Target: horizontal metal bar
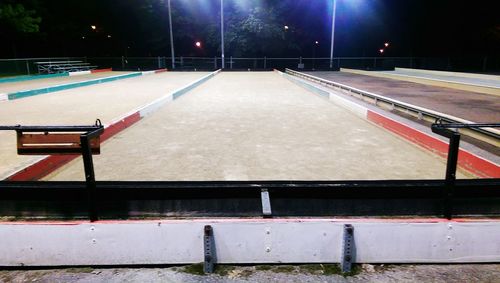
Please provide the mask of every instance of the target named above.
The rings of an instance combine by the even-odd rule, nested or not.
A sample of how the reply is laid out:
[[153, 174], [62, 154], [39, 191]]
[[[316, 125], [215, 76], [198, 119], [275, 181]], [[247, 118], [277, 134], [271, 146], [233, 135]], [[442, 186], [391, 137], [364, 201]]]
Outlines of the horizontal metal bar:
[[433, 127], [442, 128], [486, 128], [484, 127], [493, 128], [500, 128], [500, 123], [477, 123], [473, 124], [455, 123], [447, 123], [445, 124], [437, 123], [432, 125]]
[[[160, 199], [173, 197], [198, 199], [203, 198], [228, 198], [232, 197], [251, 198], [260, 198], [261, 189], [265, 188], [275, 197], [282, 197], [311, 199], [319, 197], [338, 197], [358, 199], [376, 198], [380, 199], [389, 198], [429, 198], [438, 197], [446, 185], [444, 180], [400, 180], [396, 181], [342, 181], [338, 182], [318, 181], [201, 181], [194, 182], [188, 181], [181, 182], [169, 181], [147, 182], [125, 181], [97, 181], [96, 186], [102, 197], [126, 199]], [[77, 195], [86, 189], [85, 182], [61, 182], [57, 181], [41, 182], [5, 182], [0, 182], [0, 198], [5, 199], [49, 199], [55, 196], [66, 196]], [[474, 179], [472, 180], [456, 180], [456, 187], [457, 196], [471, 197], [500, 196], [500, 179]]]
[[[95, 205], [101, 219], [127, 219], [137, 217], [262, 217], [262, 188], [266, 189], [272, 197], [273, 215], [277, 217], [300, 216], [308, 217], [341, 216], [407, 216], [424, 215], [441, 217], [443, 213], [443, 193], [446, 187], [444, 180], [403, 180], [401, 181], [344, 181], [339, 182], [317, 181], [270, 181], [170, 182], [129, 182], [101, 181], [96, 182]], [[0, 213], [1, 217], [65, 219], [88, 219], [88, 208], [85, 201], [87, 194], [86, 182], [0, 182]], [[458, 180], [454, 188], [454, 215], [481, 216], [500, 216], [500, 179], [483, 179], [481, 180]]]
[[82, 135], [89, 137], [87, 138], [92, 139], [101, 135], [104, 131], [104, 127], [100, 126], [93, 129], [93, 130], [88, 132]]
[[0, 130], [12, 130], [26, 132], [87, 132], [96, 130], [100, 128], [100, 126], [25, 126], [18, 125], [14, 126], [0, 126]]
[[[395, 181], [241, 181], [151, 182], [96, 181], [96, 206], [101, 219], [123, 219], [141, 217], [262, 217], [261, 193], [264, 187], [272, 197], [273, 207], [273, 216], [302, 216], [306, 217], [333, 216], [397, 216], [420, 215], [443, 216], [442, 196], [446, 186], [444, 180], [399, 180]], [[0, 182], [0, 215], [4, 217], [74, 219], [87, 218], [88, 208], [84, 200], [87, 194], [86, 182]], [[478, 180], [458, 180], [454, 188], [454, 215], [482, 216], [487, 215], [500, 216], [500, 179], [482, 179]]]

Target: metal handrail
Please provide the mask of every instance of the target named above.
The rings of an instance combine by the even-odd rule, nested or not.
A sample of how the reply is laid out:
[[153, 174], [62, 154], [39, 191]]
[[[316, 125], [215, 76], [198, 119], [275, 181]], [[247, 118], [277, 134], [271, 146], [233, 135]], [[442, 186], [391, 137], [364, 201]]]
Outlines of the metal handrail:
[[[398, 107], [406, 111], [410, 111], [418, 114], [432, 119], [433, 120], [440, 120], [447, 123], [462, 124], [471, 124], [473, 122], [462, 119], [420, 107], [382, 96], [339, 83], [330, 81], [310, 75], [292, 70], [287, 68], [285, 71], [286, 73], [328, 85], [334, 86], [341, 89], [374, 99], [376, 104], [378, 100], [392, 105], [394, 107]], [[475, 127], [463, 127], [483, 136], [486, 136], [500, 141], [500, 131], [492, 129], [479, 128]]]

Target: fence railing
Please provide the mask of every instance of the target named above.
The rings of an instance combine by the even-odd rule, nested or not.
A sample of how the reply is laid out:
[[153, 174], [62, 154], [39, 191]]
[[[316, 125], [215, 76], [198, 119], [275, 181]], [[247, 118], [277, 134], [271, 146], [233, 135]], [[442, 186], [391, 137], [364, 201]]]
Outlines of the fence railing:
[[[233, 70], [248, 70], [283, 69], [326, 70], [345, 68], [351, 68], [369, 70], [388, 70], [397, 67], [414, 68], [438, 70], [461, 71], [492, 73], [500, 73], [500, 57], [440, 58], [416, 57], [337, 57], [333, 59], [332, 69], [330, 66], [330, 58], [320, 57], [316, 58], [296, 57], [287, 58], [267, 57], [251, 57], [247, 58], [237, 57], [226, 57], [224, 69]], [[19, 75], [31, 75], [37, 73], [36, 62], [45, 61], [60, 61], [79, 60], [103, 68], [112, 68], [116, 70], [141, 71], [165, 68], [173, 69], [171, 57], [64, 57], [9, 59], [0, 59], [0, 76]], [[175, 57], [175, 70], [213, 70], [222, 68], [221, 57]]]

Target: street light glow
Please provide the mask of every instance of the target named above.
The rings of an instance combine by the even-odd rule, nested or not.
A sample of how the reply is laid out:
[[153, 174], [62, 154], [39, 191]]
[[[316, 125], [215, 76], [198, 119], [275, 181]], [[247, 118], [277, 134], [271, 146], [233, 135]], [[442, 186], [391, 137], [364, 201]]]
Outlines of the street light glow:
[[384, 49], [380, 49], [379, 51], [381, 54], [384, 53]]
[[318, 45], [319, 43], [319, 41], [315, 41], [315, 44]]
[[199, 41], [198, 40], [195, 44], [196, 47], [200, 48], [201, 46], [201, 42]]
[[286, 30], [290, 29], [289, 28], [289, 26], [285, 25], [284, 28]]
[[97, 26], [96, 28], [96, 25], [91, 25], [91, 29], [94, 30], [96, 30]]
[[389, 43], [387, 41], [384, 45], [385, 47], [389, 47]]

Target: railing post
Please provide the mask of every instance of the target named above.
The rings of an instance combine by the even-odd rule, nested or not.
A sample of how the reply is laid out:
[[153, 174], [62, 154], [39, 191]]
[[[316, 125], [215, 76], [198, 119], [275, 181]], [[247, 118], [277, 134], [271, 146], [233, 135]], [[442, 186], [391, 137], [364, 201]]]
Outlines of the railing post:
[[217, 58], [215, 55], [214, 60], [214, 70], [217, 70]]
[[27, 74], [30, 75], [29, 60], [26, 60], [26, 66]]
[[80, 135], [80, 139], [82, 151], [82, 156], [84, 164], [84, 168], [86, 184], [88, 192], [89, 217], [92, 222], [97, 221], [98, 218], [96, 205], [95, 201], [96, 189], [95, 175], [94, 170], [92, 156], [92, 152], [90, 143], [90, 139], [88, 133]]
[[267, 69], [267, 58], [265, 55], [264, 60], [264, 69]]
[[234, 57], [230, 56], [230, 69], [233, 69], [233, 58]]
[[125, 60], [124, 56], [121, 56], [121, 58], [122, 70], [126, 69], [125, 68]]
[[447, 219], [451, 219], [453, 214], [453, 203], [454, 188], [456, 177], [456, 171], [457, 167], [458, 157], [460, 138], [460, 134], [457, 132], [453, 132], [450, 138], [447, 160], [446, 171], [446, 176], [445, 183], [446, 181], [445, 204], [445, 216]]

